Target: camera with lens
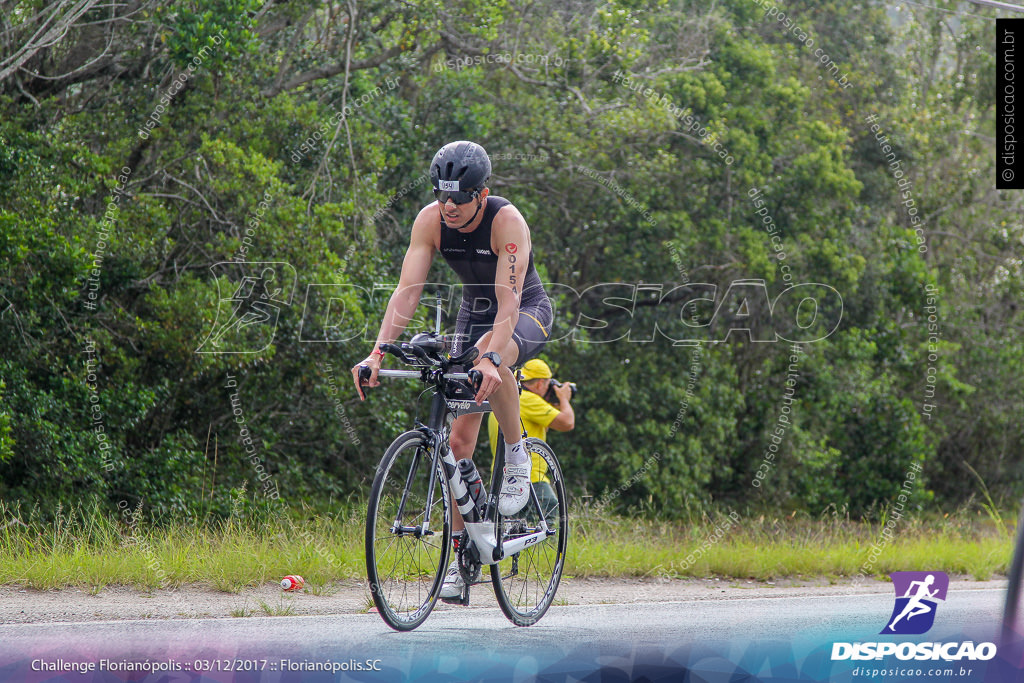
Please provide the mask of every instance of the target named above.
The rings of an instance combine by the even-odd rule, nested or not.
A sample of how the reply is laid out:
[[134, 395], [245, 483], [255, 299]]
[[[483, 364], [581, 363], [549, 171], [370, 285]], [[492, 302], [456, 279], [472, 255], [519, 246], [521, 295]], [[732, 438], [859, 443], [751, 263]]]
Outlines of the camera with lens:
[[[548, 387], [543, 397], [546, 401], [555, 406], [559, 405], [559, 401], [555, 392], [555, 387], [561, 387], [563, 383], [551, 378], [549, 381]], [[575, 399], [577, 391], [577, 385], [570, 381], [568, 384], [570, 388], [570, 400]]]

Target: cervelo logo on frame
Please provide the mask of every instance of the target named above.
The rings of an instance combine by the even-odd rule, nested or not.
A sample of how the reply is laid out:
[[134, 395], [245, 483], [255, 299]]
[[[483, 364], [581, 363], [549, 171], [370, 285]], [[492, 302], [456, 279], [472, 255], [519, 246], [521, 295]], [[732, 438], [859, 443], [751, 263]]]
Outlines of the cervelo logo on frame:
[[933, 626], [938, 603], [945, 601], [949, 584], [948, 574], [938, 571], [906, 571], [891, 573], [896, 596], [894, 608], [887, 624], [880, 633], [885, 634], [917, 635], [926, 633]]

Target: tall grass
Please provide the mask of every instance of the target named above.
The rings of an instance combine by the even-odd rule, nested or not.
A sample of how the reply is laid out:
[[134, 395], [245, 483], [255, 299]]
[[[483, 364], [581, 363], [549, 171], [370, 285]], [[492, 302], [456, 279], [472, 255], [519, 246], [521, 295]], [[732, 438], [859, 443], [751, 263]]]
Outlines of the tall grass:
[[883, 577], [895, 570], [940, 570], [984, 580], [1006, 571], [1013, 549], [1012, 540], [986, 507], [985, 513], [963, 509], [954, 514], [912, 518], [896, 526], [887, 539], [883, 534], [886, 519], [876, 523], [854, 521], [834, 510], [817, 518], [803, 515], [742, 517], [726, 529], [729, 519], [723, 514], [703, 515], [683, 523], [675, 523], [592, 515], [582, 508], [575, 517], [566, 573], [581, 576], [608, 576], [719, 577], [766, 580], [784, 577], [850, 577], [860, 575]]
[[[347, 507], [332, 515], [317, 515], [303, 520], [283, 515], [171, 523], [158, 526], [146, 525], [138, 515], [115, 520], [95, 509], [74, 508], [61, 511], [46, 525], [35, 521], [4, 526], [0, 532], [0, 583], [14, 583], [38, 589], [50, 589], [68, 586], [97, 586], [123, 584], [149, 590], [202, 582], [222, 591], [237, 592], [243, 588], [278, 580], [288, 573], [301, 573], [310, 584], [363, 575], [363, 513]], [[0, 507], [0, 520], [11, 519], [11, 512]]]
[[[0, 584], [16, 584], [43, 590], [72, 586], [98, 589], [116, 583], [148, 590], [200, 583], [220, 591], [235, 592], [298, 572], [312, 591], [323, 591], [333, 581], [365, 577], [363, 542], [365, 507], [358, 501], [347, 501], [331, 514], [314, 514], [308, 510], [284, 514], [234, 514], [226, 520], [194, 520], [152, 525], [135, 509], [113, 517], [94, 508], [75, 507], [58, 511], [44, 523], [38, 515], [0, 506]], [[622, 517], [584, 507], [573, 509], [565, 573], [566, 577], [621, 576], [703, 577], [768, 580], [783, 577], [849, 577], [862, 571], [873, 545], [883, 545], [884, 521], [872, 524], [852, 520], [834, 510], [815, 518], [804, 514], [743, 516], [717, 539], [712, 535], [729, 520], [723, 513], [702, 514], [680, 522]], [[898, 525], [865, 574], [881, 577], [896, 570], [942, 570], [983, 580], [1005, 572], [1012, 552], [1012, 538], [989, 502], [984, 510], [965, 508], [952, 515], [908, 518]]]

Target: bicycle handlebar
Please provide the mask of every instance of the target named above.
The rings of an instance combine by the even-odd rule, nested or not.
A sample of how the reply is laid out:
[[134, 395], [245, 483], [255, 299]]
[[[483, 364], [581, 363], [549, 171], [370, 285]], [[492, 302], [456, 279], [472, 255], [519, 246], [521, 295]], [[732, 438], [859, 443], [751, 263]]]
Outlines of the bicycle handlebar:
[[380, 351], [394, 355], [408, 364], [413, 364], [415, 360], [406, 355], [401, 347], [390, 343], [382, 343], [379, 347]]
[[416, 356], [422, 360], [428, 363], [433, 363], [433, 359], [427, 354], [425, 350], [418, 345], [414, 344], [407, 344], [406, 347]]
[[[407, 343], [400, 346], [389, 343], [383, 343], [379, 345], [380, 351], [394, 355], [404, 362], [410, 365], [417, 365], [417, 360], [406, 354], [407, 349], [418, 358], [429, 365], [439, 364], [443, 367], [447, 367], [466, 364], [475, 360], [479, 353], [479, 348], [471, 346], [459, 355], [445, 360], [432, 357], [427, 351], [415, 343]], [[442, 377], [450, 379], [468, 380], [475, 393], [479, 391], [483, 376], [478, 370], [473, 369], [467, 372], [443, 372]], [[378, 371], [378, 376], [402, 378], [419, 378], [423, 376], [421, 370], [394, 370], [382, 369]], [[364, 365], [360, 367], [358, 375], [360, 383], [368, 381], [372, 373], [370, 367]]]
[[[478, 392], [482, 381], [482, 373], [474, 369], [467, 373], [463, 372], [447, 372], [442, 375], [445, 379], [468, 380], [475, 393]], [[417, 370], [380, 369], [378, 372], [378, 377], [387, 377], [413, 379], [418, 379], [422, 378], [422, 372]], [[364, 365], [360, 367], [359, 376], [360, 383], [368, 381], [371, 375], [371, 370], [369, 366]]]
[[458, 356], [452, 358], [449, 362], [452, 365], [463, 365], [474, 361], [479, 353], [479, 349], [474, 346], [470, 346], [468, 349]]
[[[378, 371], [378, 377], [385, 377], [419, 379], [422, 375], [420, 371], [415, 370], [382, 369]], [[444, 373], [442, 376], [448, 379], [461, 379], [463, 380], [470, 379], [468, 373], [460, 372], [452, 372], [450, 373]], [[369, 372], [366, 372], [365, 377], [361, 368], [360, 375], [360, 379], [365, 379], [369, 377]], [[369, 366], [361, 366], [368, 371], [369, 371]]]

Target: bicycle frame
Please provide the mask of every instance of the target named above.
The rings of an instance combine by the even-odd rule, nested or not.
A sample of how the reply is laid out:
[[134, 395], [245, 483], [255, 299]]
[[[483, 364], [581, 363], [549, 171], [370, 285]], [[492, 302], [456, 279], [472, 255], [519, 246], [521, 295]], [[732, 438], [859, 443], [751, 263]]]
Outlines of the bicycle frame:
[[[447, 442], [444, 433], [446, 420], [450, 416], [454, 418], [467, 414], [491, 412], [489, 402], [485, 401], [478, 406], [474, 400], [448, 398], [443, 391], [444, 380], [469, 380], [468, 373], [443, 372], [439, 369], [425, 368], [421, 370], [380, 370], [377, 376], [418, 379], [433, 383], [436, 389], [431, 401], [429, 417], [426, 424], [419, 423], [419, 429], [429, 441], [432, 454], [429, 472], [435, 471], [438, 457], [442, 461], [454, 502], [467, 512], [472, 504], [468, 491], [458, 472], [457, 463], [450, 449], [445, 447]], [[502, 543], [496, 531], [497, 502], [501, 484], [500, 471], [504, 461], [504, 450], [499, 444], [499, 452], [492, 471], [491, 486], [481, 521], [464, 523], [467, 533], [477, 549], [482, 564], [493, 565], [548, 537], [551, 533], [546, 520], [542, 514], [536, 532]], [[424, 534], [430, 532], [430, 511], [428, 507], [421, 529], [407, 529], [398, 524], [406, 503], [403, 496], [398, 517], [393, 525], [393, 530]], [[428, 486], [428, 501], [433, 499], [435, 478], [431, 477]], [[537, 504], [535, 493], [531, 492], [531, 501]], [[468, 501], [460, 506], [458, 501]]]

